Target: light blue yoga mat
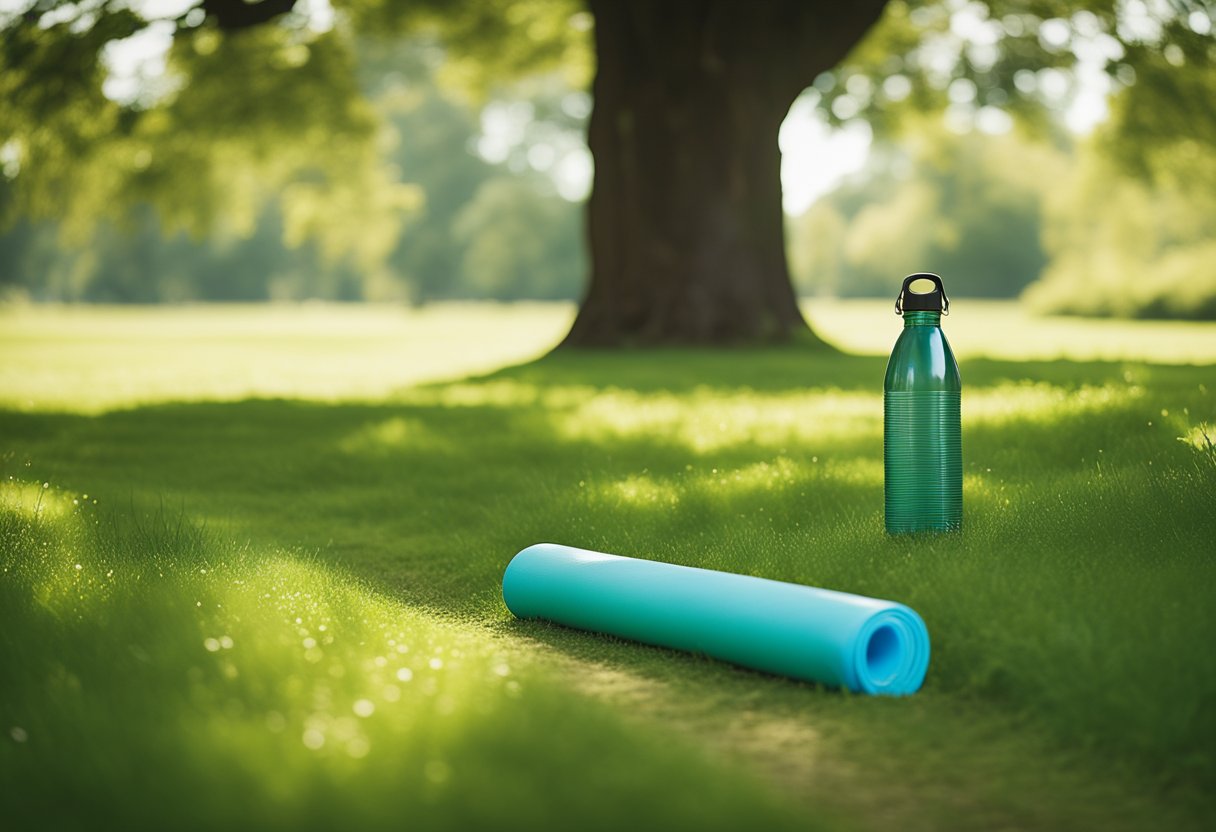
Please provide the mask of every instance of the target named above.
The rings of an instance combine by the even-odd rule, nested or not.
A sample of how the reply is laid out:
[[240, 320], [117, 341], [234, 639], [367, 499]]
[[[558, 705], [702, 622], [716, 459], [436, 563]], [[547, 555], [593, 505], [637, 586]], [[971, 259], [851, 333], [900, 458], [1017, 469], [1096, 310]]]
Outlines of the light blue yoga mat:
[[922, 684], [929, 661], [929, 634], [919, 614], [903, 604], [772, 580], [606, 554], [543, 542], [520, 551], [510, 562], [503, 576], [503, 598], [516, 617], [544, 619], [575, 628], [601, 632], [641, 642], [700, 653], [757, 670], [870, 694], [903, 695], [914, 693]]

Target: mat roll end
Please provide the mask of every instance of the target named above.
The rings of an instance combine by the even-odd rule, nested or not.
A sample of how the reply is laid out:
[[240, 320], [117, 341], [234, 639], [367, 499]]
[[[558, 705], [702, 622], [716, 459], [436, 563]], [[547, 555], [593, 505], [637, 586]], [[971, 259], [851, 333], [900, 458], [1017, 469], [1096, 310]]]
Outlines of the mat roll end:
[[867, 621], [857, 639], [853, 662], [854, 681], [849, 688], [870, 694], [900, 696], [913, 694], [922, 686], [929, 664], [930, 645], [927, 628], [919, 615], [908, 607], [898, 605], [876, 614]]

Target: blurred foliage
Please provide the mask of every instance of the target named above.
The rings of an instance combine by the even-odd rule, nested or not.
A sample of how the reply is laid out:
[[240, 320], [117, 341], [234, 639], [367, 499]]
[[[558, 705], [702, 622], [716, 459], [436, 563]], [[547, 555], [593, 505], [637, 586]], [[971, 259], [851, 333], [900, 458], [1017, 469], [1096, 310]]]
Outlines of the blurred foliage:
[[37, 25], [31, 11], [22, 16], [7, 14], [0, 29], [0, 133], [4, 178], [9, 181], [0, 218], [11, 221], [19, 217], [57, 216], [66, 222], [92, 215], [106, 202], [100, 186], [106, 178], [104, 157], [111, 137], [122, 129], [122, 110], [101, 91], [106, 72], [101, 52], [109, 42], [126, 38], [138, 31], [144, 22], [127, 10], [104, 15], [90, 27], [73, 26], [74, 18]]
[[[1101, 135], [1100, 149], [1123, 166], [1147, 179], [1168, 169], [1187, 170], [1187, 179], [1199, 173], [1210, 176], [1216, 168], [1198, 158], [1216, 148], [1216, 111], [1211, 104], [1216, 93], [1216, 39], [1211, 31], [1216, 20], [1216, 8], [1210, 3], [1180, 3], [1181, 13], [1151, 19], [1162, 35], [1129, 43], [1125, 60], [1119, 67], [1126, 82], [1114, 102], [1112, 126]], [[1216, 180], [1207, 178], [1208, 187], [1216, 187]]]
[[[1013, 297], [1030, 285], [1025, 297], [1040, 311], [1139, 317], [1216, 318], [1216, 248], [1212, 247], [1216, 162], [1216, 40], [1212, 36], [1213, 8], [1206, 2], [1015, 0], [1011, 2], [921, 2], [894, 0], [882, 20], [841, 66], [817, 79], [809, 96], [832, 124], [865, 118], [878, 139], [875, 163], [791, 223], [791, 266], [804, 292], [887, 296], [892, 275], [907, 272], [909, 262], [947, 274], [960, 295]], [[1077, 145], [1062, 121], [1087, 72], [1108, 77], [1112, 117], [1092, 140]], [[929, 126], [944, 122], [949, 133]]]
[[1051, 259], [1041, 281], [1029, 288], [1025, 298], [1033, 308], [1048, 312], [1127, 317], [1216, 319], [1216, 193], [1210, 185], [1216, 181], [1216, 153], [1210, 148], [1196, 159], [1187, 153], [1171, 176], [1167, 159], [1158, 158], [1159, 171], [1148, 180], [1125, 176], [1108, 157], [1089, 147], [1081, 154], [1080, 161], [1048, 196], [1043, 238]]
[[1060, 127], [1052, 118], [1077, 92], [1081, 74], [1088, 70], [1105, 71], [1115, 89], [1130, 88], [1129, 104], [1144, 115], [1121, 136], [1137, 149], [1156, 141], [1174, 141], [1182, 124], [1186, 134], [1206, 142], [1216, 142], [1216, 117], [1186, 80], [1216, 66], [1216, 41], [1211, 37], [1212, 5], [1205, 0], [891, 0], [878, 24], [838, 68], [814, 80], [816, 103], [833, 124], [863, 117], [880, 132], [897, 133], [916, 127], [920, 113], [945, 111], [956, 124], [1013, 116], [1023, 123], [1049, 132]]
[[[332, 21], [312, 9], [280, 14], [290, 3], [243, 6], [216, 0], [168, 17], [158, 4], [33, 0], [0, 12], [0, 219], [8, 230], [0, 238], [0, 288], [37, 298], [135, 301], [307, 297], [423, 300], [472, 294], [458, 276], [463, 248], [477, 241], [453, 238], [453, 222], [486, 179], [520, 171], [496, 171], [471, 153], [478, 134], [475, 104], [517, 72], [563, 69], [564, 86], [585, 82], [590, 64], [585, 46], [589, 18], [573, 3], [377, 3], [339, 3]], [[163, 77], [140, 78], [131, 90], [112, 87], [111, 46], [157, 37], [168, 46]], [[583, 272], [576, 252], [565, 260], [528, 265], [534, 271], [569, 269], [562, 290], [549, 278], [534, 292], [529, 281], [512, 281], [520, 296], [577, 296]], [[577, 212], [557, 195], [535, 188], [515, 191], [538, 202], [531, 213], [552, 217]], [[549, 253], [578, 248], [577, 235], [563, 245], [545, 241], [533, 247]], [[546, 238], [550, 224], [528, 230]], [[531, 38], [507, 38], [522, 27]], [[569, 217], [553, 228], [574, 228]]]
[[1139, 46], [1135, 51], [1137, 84], [1122, 90], [1112, 101], [1112, 118], [1079, 150], [1077, 163], [1049, 193], [1043, 239], [1051, 259], [1041, 281], [1029, 289], [1025, 298], [1032, 307], [1046, 312], [1127, 317], [1216, 319], [1216, 110], [1216, 66], [1211, 59], [1216, 44], [1207, 25], [1193, 20], [1210, 33], [1203, 44], [1180, 37], [1178, 46], [1157, 50]]
[[[591, 16], [577, 0], [335, 0], [332, 11], [286, 0], [247, 4], [226, 0], [185, 1], [174, 10], [147, 2], [24, 0], [0, 10], [0, 224], [0, 292], [45, 299], [138, 301], [325, 297], [350, 299], [577, 298], [585, 270], [576, 194], [561, 190], [562, 168], [587, 157], [580, 136], [591, 105], [584, 90], [592, 73]], [[840, 66], [816, 79], [808, 96], [830, 123], [868, 120], [878, 141], [874, 162], [863, 178], [850, 180], [791, 224], [790, 257], [800, 288], [816, 293], [883, 294], [910, 260], [949, 275], [960, 294], [1012, 297], [1043, 275], [1028, 297], [1041, 309], [1092, 314], [1211, 316], [1211, 194], [1216, 186], [1216, 81], [1212, 4], [1198, 0], [891, 0], [882, 19]], [[1094, 73], [1110, 80], [1113, 118], [1094, 140], [1075, 150], [1060, 115]], [[167, 49], [164, 74], [115, 87], [114, 48], [156, 38]]]
[[859, 175], [850, 179], [790, 223], [791, 266], [800, 289], [807, 293], [847, 296], [887, 296], [892, 294], [892, 278], [916, 268], [944, 274], [952, 294], [983, 297], [1014, 297], [1041, 273], [1047, 258], [1039, 239], [1046, 185], [1066, 170], [1067, 156], [1055, 147], [1029, 141], [1018, 134], [990, 136], [972, 132], [959, 136], [926, 121], [910, 140], [875, 147], [872, 163]]
[[[332, 134], [314, 128], [317, 157], [361, 175], [339, 183], [267, 152], [269, 144], [249, 137], [258, 120], [274, 115], [231, 113], [208, 126], [202, 104], [194, 102], [189, 118], [214, 135], [192, 147], [218, 153], [228, 144], [232, 167], [225, 172], [206, 161], [180, 167], [187, 140], [169, 127], [141, 171], [126, 184], [137, 191], [140, 201], [98, 214], [71, 235], [59, 224], [31, 219], [29, 210], [0, 240], [0, 289], [33, 299], [132, 302], [295, 299], [413, 300], [480, 297], [546, 299], [576, 299], [584, 276], [579, 206], [560, 197], [543, 173], [528, 165], [527, 150], [541, 143], [581, 146], [582, 110], [574, 118], [559, 105], [571, 92], [559, 77], [500, 92], [499, 99], [527, 107], [530, 134], [499, 165], [486, 162], [474, 151], [482, 128], [464, 93], [439, 86], [434, 77], [446, 54], [431, 38], [361, 43], [356, 71], [343, 70], [362, 87], [352, 94], [375, 129], [374, 143], [340, 142], [334, 152], [320, 149]], [[13, 183], [0, 179], [0, 208], [15, 201]], [[502, 202], [492, 194], [510, 194], [514, 202], [501, 214], [486, 211]], [[494, 274], [472, 274], [476, 262], [488, 265]], [[308, 131], [307, 118], [292, 113], [299, 129]], [[298, 145], [289, 150], [305, 160], [310, 150]], [[213, 106], [236, 107], [240, 97]], [[328, 112], [326, 118], [341, 121], [342, 113]], [[229, 82], [216, 82], [217, 97]]]
[[[154, 203], [166, 229], [205, 234], [218, 222], [248, 234], [266, 199], [281, 193], [289, 236], [313, 235], [329, 258], [350, 252], [370, 268], [418, 200], [418, 192], [385, 176], [374, 143], [378, 123], [357, 86], [351, 49], [339, 30], [315, 31], [301, 17], [230, 34], [186, 19], [147, 21], [117, 4], [37, 2], [23, 15], [10, 15], [0, 30], [0, 70], [4, 107], [0, 112], [6, 174], [13, 187], [6, 206], [8, 217], [54, 218], [68, 241], [82, 242], [95, 233], [99, 219], [122, 223], [130, 206]], [[107, 91], [107, 48], [133, 36], [171, 38], [164, 76], [139, 86], [131, 100]], [[317, 204], [331, 206], [323, 222], [317, 222]]]
[[440, 77], [447, 87], [458, 89], [476, 100], [484, 100], [508, 79], [560, 71], [571, 88], [588, 87], [594, 66], [589, 34], [594, 23], [580, 0], [376, 0], [335, 0], [334, 5], [355, 30], [369, 37], [391, 38], [419, 33], [440, 38], [447, 50]]
[[[448, 298], [553, 299], [574, 300], [580, 295], [585, 272], [579, 205], [556, 194], [550, 176], [566, 154], [585, 152], [581, 133], [590, 107], [585, 95], [571, 89], [564, 76], [551, 74], [501, 87], [483, 109], [469, 104], [468, 96], [435, 78], [448, 64], [448, 52], [432, 39], [416, 39], [404, 48], [399, 42], [371, 41], [360, 45], [364, 82], [385, 119], [391, 139], [388, 160], [424, 192], [427, 198], [389, 258], [389, 266], [407, 286], [411, 298], [419, 302]], [[511, 129], [497, 131], [495, 146], [477, 150], [488, 138], [479, 120], [504, 115]], [[486, 274], [475, 274], [476, 263], [489, 270]], [[502, 194], [515, 200], [504, 206]], [[515, 278], [503, 277], [513, 269]]]
[[521, 298], [568, 299], [578, 297], [585, 267], [581, 242], [581, 216], [552, 192], [552, 186], [540, 178], [496, 177], [485, 182], [457, 217], [453, 230], [455, 239], [464, 251], [460, 264], [458, 285], [472, 297], [502, 300]]

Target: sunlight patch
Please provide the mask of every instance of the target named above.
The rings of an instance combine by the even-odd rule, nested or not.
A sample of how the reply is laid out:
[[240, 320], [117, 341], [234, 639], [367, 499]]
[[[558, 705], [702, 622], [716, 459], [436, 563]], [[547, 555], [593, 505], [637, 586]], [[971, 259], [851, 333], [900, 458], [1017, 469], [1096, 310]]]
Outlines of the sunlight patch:
[[536, 385], [513, 381], [502, 380], [479, 383], [454, 383], [408, 391], [402, 397], [403, 402], [413, 405], [437, 406], [449, 408], [466, 407], [493, 407], [510, 408], [521, 407], [537, 403], [541, 393]]
[[1183, 436], [1178, 437], [1180, 441], [1192, 447], [1196, 450], [1206, 454], [1216, 459], [1216, 428], [1204, 421], [1190, 428]]
[[29, 482], [8, 476], [0, 483], [0, 509], [20, 514], [32, 519], [43, 520], [60, 520], [68, 516], [83, 503], [97, 504], [96, 498], [83, 494], [72, 495], [64, 493], [47, 481], [37, 481]]
[[345, 453], [353, 455], [379, 455], [413, 446], [434, 448], [438, 445], [446, 443], [431, 430], [422, 420], [414, 418], [396, 417], [365, 425], [340, 440], [338, 447]]
[[607, 390], [585, 401], [557, 419], [557, 427], [566, 438], [595, 440], [642, 439], [682, 445], [698, 455], [741, 444], [778, 449], [790, 445], [821, 443], [825, 440], [877, 436], [881, 431], [881, 401], [876, 395], [838, 391], [785, 395], [765, 394], [747, 390], [726, 393], [702, 386], [688, 395]]
[[[9, 612], [31, 632], [44, 634], [42, 648], [60, 664], [71, 689], [98, 695], [99, 678], [112, 678], [117, 686], [183, 684], [183, 688], [151, 694], [173, 712], [165, 717], [193, 735], [193, 745], [224, 753], [257, 749], [298, 769], [305, 754], [343, 767], [387, 749], [396, 756], [415, 748], [420, 775], [431, 737], [462, 731], [465, 721], [482, 719], [508, 699], [518, 698], [521, 686], [501, 672], [508, 659], [493, 645], [493, 637], [439, 622], [319, 563], [215, 543], [184, 526], [152, 520], [125, 542], [110, 541], [106, 528], [90, 532], [95, 517], [55, 500], [70, 522], [47, 527], [37, 515], [5, 513], [0, 563], [7, 584]], [[105, 640], [82, 649], [77, 631], [105, 632]], [[21, 716], [49, 737], [55, 726], [39, 724], [39, 710]]]
[[1042, 423], [1055, 421], [1061, 418], [1098, 413], [1140, 400], [1146, 395], [1142, 386], [1087, 385], [1072, 389], [1044, 382], [1008, 382], [994, 387], [968, 390], [964, 384], [963, 406], [965, 424], [977, 423], [999, 425], [1017, 421]]
[[706, 476], [699, 480], [699, 484], [716, 490], [739, 491], [778, 491], [784, 487], [793, 486], [798, 478], [806, 473], [801, 467], [788, 458], [780, 457], [774, 460], [757, 462], [737, 469], [711, 468]]
[[623, 503], [635, 506], [664, 506], [675, 507], [679, 503], [678, 489], [670, 485], [660, 484], [650, 477], [643, 475], [635, 475], [610, 483], [599, 490], [599, 494], [607, 503]]

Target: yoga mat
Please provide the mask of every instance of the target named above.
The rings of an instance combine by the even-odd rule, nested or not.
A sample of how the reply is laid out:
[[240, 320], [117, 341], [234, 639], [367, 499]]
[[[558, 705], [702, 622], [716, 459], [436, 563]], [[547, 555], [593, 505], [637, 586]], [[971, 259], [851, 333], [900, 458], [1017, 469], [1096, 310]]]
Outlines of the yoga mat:
[[520, 551], [508, 564], [503, 577], [503, 598], [511, 612], [519, 618], [534, 618], [665, 647], [695, 652], [753, 669], [868, 694], [904, 695], [916, 692], [922, 684], [929, 661], [929, 636], [921, 616], [903, 604], [772, 580], [612, 555], [543, 542]]

